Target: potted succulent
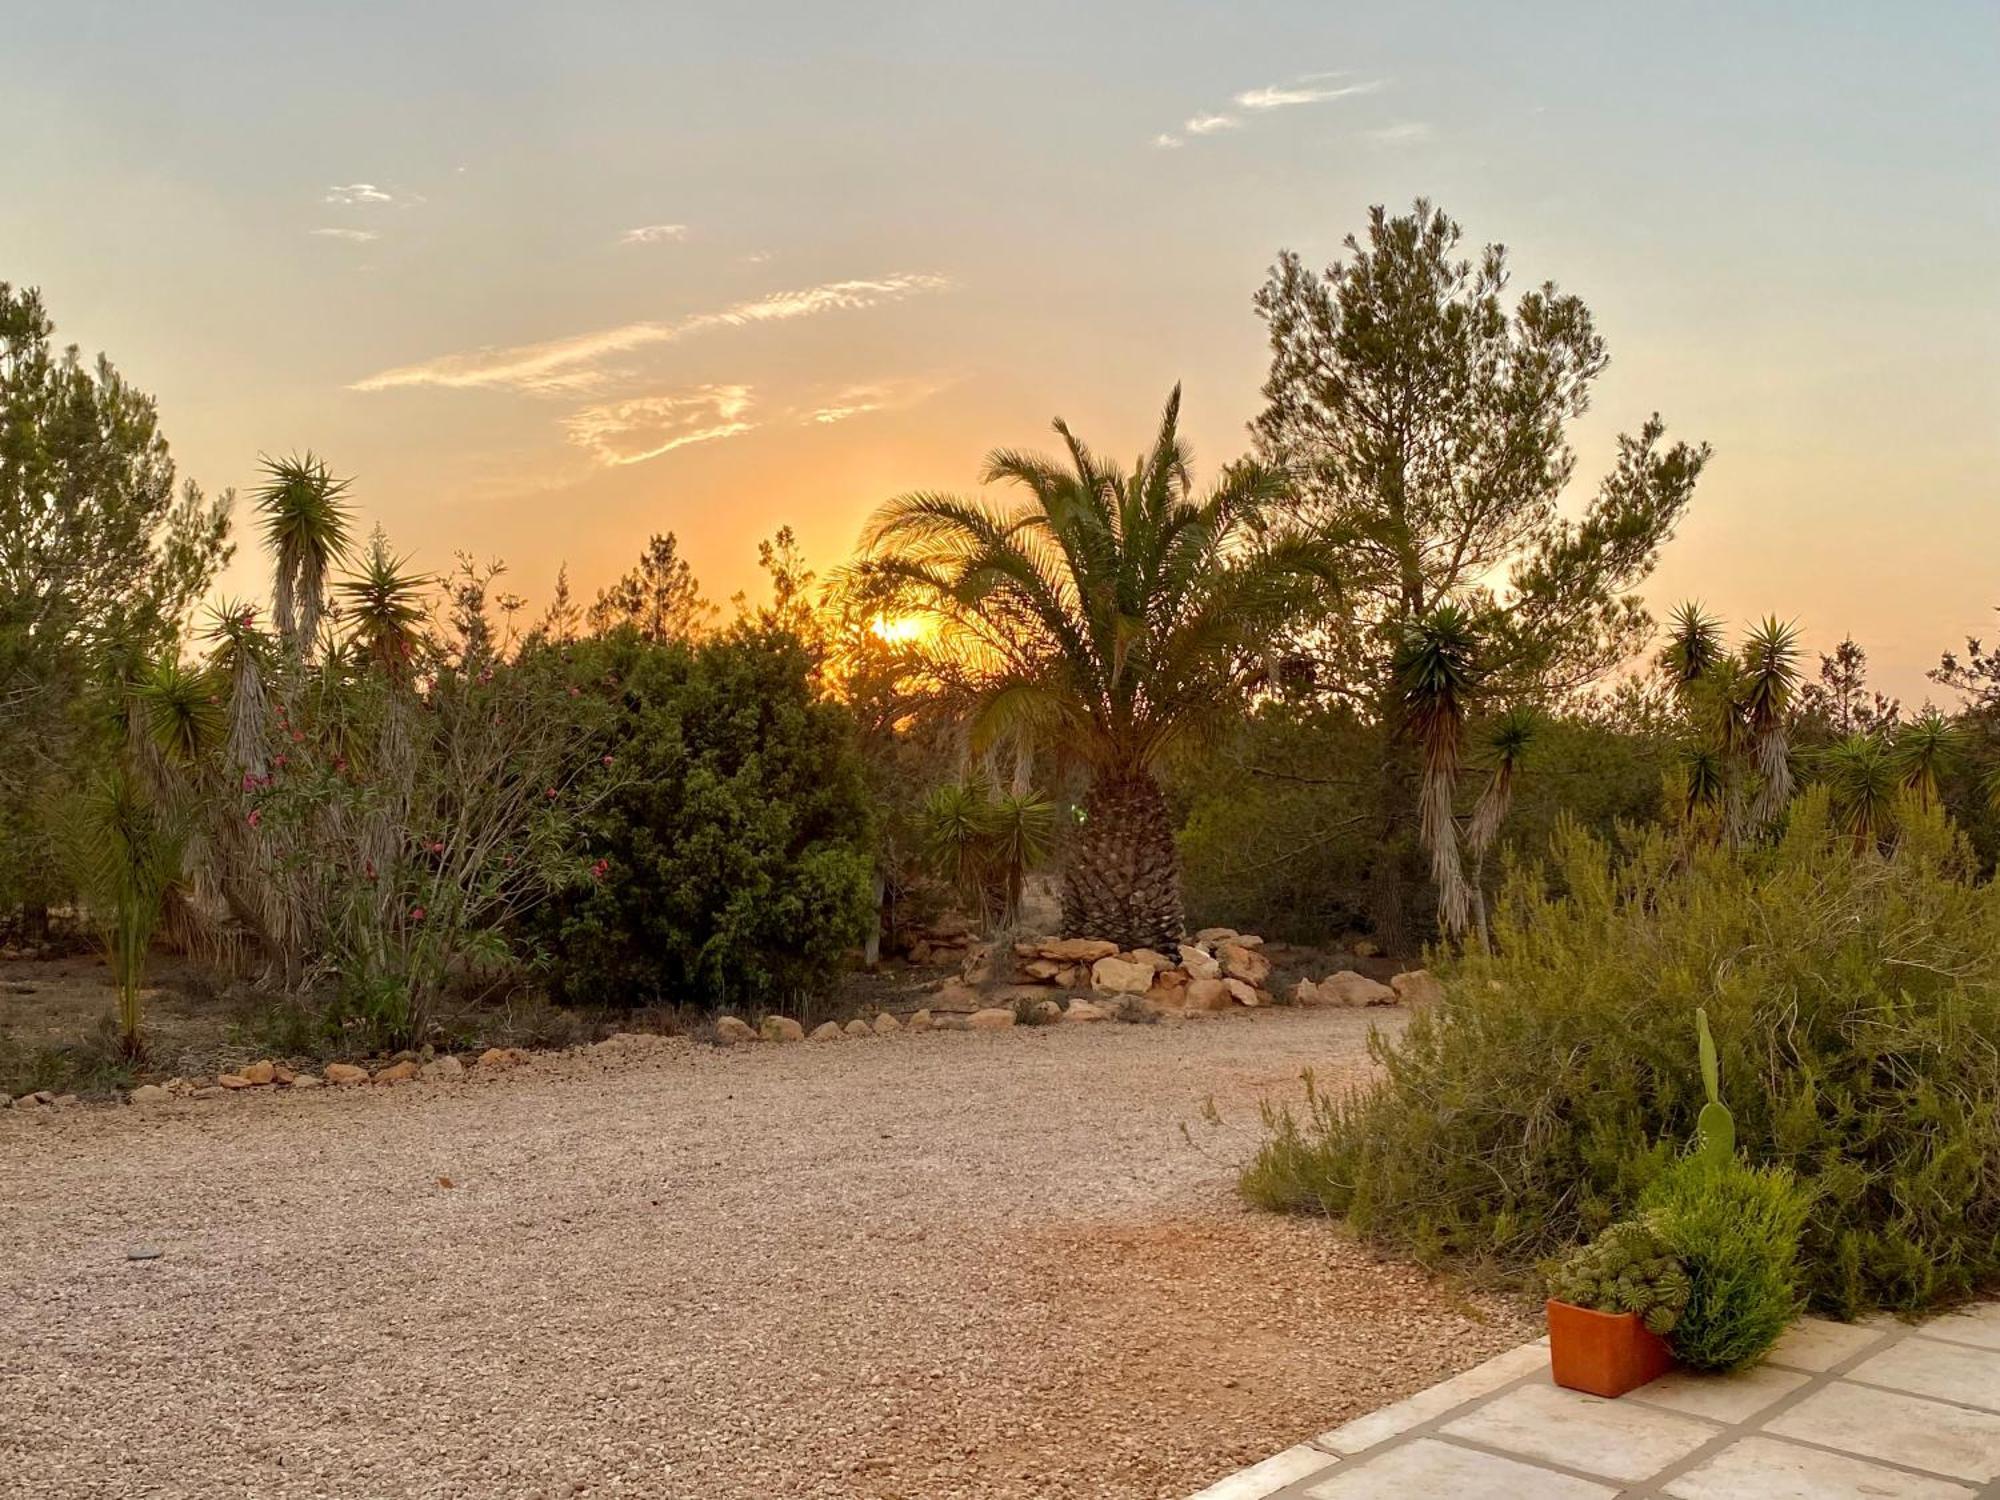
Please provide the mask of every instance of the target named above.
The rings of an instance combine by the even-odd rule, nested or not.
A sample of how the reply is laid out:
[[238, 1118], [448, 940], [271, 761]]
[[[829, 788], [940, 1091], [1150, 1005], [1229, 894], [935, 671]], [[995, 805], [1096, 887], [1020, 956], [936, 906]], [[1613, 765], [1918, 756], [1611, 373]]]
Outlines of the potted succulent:
[[1545, 1306], [1550, 1335], [1552, 1377], [1556, 1384], [1608, 1398], [1617, 1397], [1664, 1374], [1675, 1363], [1665, 1336], [1671, 1333], [1688, 1301], [1692, 1287], [1687, 1273], [1652, 1223], [1642, 1218], [1618, 1222], [1548, 1271], [1550, 1297]]

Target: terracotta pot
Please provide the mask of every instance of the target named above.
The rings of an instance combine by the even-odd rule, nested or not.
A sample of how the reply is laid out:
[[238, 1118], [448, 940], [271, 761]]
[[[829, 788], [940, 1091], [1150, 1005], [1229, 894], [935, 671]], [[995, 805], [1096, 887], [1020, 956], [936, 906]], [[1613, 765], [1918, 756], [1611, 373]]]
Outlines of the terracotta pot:
[[1637, 1314], [1599, 1312], [1552, 1299], [1546, 1303], [1553, 1380], [1557, 1385], [1608, 1398], [1616, 1398], [1666, 1373], [1674, 1363], [1666, 1342], [1646, 1329]]

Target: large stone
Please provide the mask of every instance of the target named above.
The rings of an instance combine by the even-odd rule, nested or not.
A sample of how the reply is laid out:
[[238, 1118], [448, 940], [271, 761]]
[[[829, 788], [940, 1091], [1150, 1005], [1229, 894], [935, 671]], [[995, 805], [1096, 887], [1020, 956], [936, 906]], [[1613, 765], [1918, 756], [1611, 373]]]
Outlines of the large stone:
[[289, 1086], [294, 1084], [298, 1076], [294, 1070], [283, 1064], [273, 1064], [273, 1083], [280, 1085]]
[[254, 1086], [249, 1079], [239, 1074], [225, 1073], [218, 1076], [216, 1081], [217, 1085], [226, 1090], [241, 1090], [248, 1089]]
[[1443, 999], [1441, 982], [1425, 968], [1397, 973], [1389, 981], [1391, 989], [1402, 1003], [1415, 1007], [1435, 1004]]
[[1239, 933], [1232, 941], [1245, 948], [1258, 948], [1264, 945], [1265, 939], [1260, 935]]
[[326, 1066], [324, 1072], [325, 1082], [344, 1087], [368, 1083], [369, 1075], [365, 1068], [350, 1064], [340, 1063], [333, 1063]]
[[844, 1028], [844, 1035], [851, 1038], [867, 1038], [875, 1035], [867, 1021], [857, 1017], [849, 1021]]
[[1047, 1025], [1060, 1021], [1063, 1017], [1063, 1007], [1060, 1002], [1053, 998], [1044, 998], [1033, 1002], [1029, 1016], [1029, 1023], [1035, 1025]]
[[1228, 1009], [1233, 1002], [1229, 988], [1224, 980], [1218, 979], [1199, 979], [1191, 981], [1184, 992], [1184, 1008], [1193, 1012], [1214, 1012]]
[[1212, 979], [1221, 977], [1221, 966], [1209, 951], [1197, 945], [1181, 944], [1178, 949], [1181, 965], [1192, 979]]
[[274, 1064], [267, 1060], [260, 1060], [240, 1070], [240, 1076], [253, 1086], [264, 1086], [276, 1082], [276, 1069]]
[[1222, 982], [1235, 1003], [1248, 1007], [1257, 1007], [1260, 1003], [1260, 994], [1256, 987], [1242, 979], [1227, 977]]
[[793, 1018], [768, 1014], [760, 1024], [760, 1034], [764, 1040], [772, 1042], [795, 1042], [804, 1040], [805, 1033], [800, 1023]]
[[985, 1007], [985, 998], [979, 990], [965, 984], [955, 981], [939, 987], [930, 998], [930, 1006], [935, 1010], [969, 1013]]
[[309, 1073], [304, 1073], [296, 1076], [291, 1083], [291, 1087], [296, 1090], [310, 1090], [319, 1088], [323, 1086], [323, 1081], [319, 1076]]
[[1217, 926], [1202, 929], [1195, 934], [1195, 939], [1198, 944], [1211, 945], [1219, 942], [1236, 939], [1239, 935], [1235, 929]]
[[1163, 972], [1177, 967], [1177, 960], [1150, 948], [1138, 948], [1125, 955], [1130, 961], [1149, 965], [1157, 972]]
[[391, 1065], [376, 1074], [373, 1081], [380, 1085], [393, 1085], [411, 1081], [417, 1078], [419, 1065], [413, 1060], [406, 1059]]
[[757, 1033], [744, 1021], [735, 1015], [723, 1015], [716, 1018], [714, 1025], [717, 1040], [724, 1045], [736, 1045], [757, 1040]]
[[486, 1049], [477, 1060], [479, 1067], [491, 1069], [503, 1069], [526, 1064], [530, 1059], [528, 1053], [518, 1048], [495, 1048]]
[[167, 1088], [154, 1084], [146, 1084], [133, 1089], [129, 1097], [129, 1102], [135, 1105], [152, 1105], [170, 1102], [174, 1096]]
[[1185, 990], [1190, 981], [1186, 973], [1178, 969], [1170, 969], [1156, 974], [1153, 984], [1146, 991], [1145, 998], [1156, 1005], [1178, 1008], [1182, 1003]]
[[1095, 1003], [1081, 999], [1072, 999], [1063, 1016], [1064, 1021], [1080, 1024], [1102, 1022], [1110, 1019], [1109, 1012]]
[[1241, 980], [1253, 986], [1261, 985], [1272, 970], [1270, 960], [1254, 949], [1233, 941], [1226, 941], [1217, 946], [1216, 955], [1224, 976]]
[[931, 1012], [927, 1009], [919, 1009], [911, 1014], [904, 1022], [904, 1030], [911, 1032], [924, 1032], [932, 1029], [933, 1022]]
[[1109, 941], [1084, 938], [1066, 938], [1040, 941], [1026, 946], [1032, 956], [1062, 961], [1068, 963], [1090, 963], [1104, 957], [1115, 956], [1119, 950], [1116, 944]]
[[1317, 985], [1309, 979], [1300, 979], [1293, 990], [1293, 1003], [1303, 1007], [1311, 1007], [1333, 1002], [1329, 1000], [1323, 1000]]
[[809, 1035], [809, 1040], [819, 1042], [836, 1041], [842, 1039], [844, 1034], [839, 1023], [830, 1020], [820, 1024]]
[[1151, 964], [1128, 961], [1111, 955], [1099, 959], [1092, 965], [1091, 988], [1099, 993], [1114, 994], [1144, 994], [1152, 985], [1156, 972]]
[[1068, 972], [1070, 965], [1060, 960], [1036, 958], [1022, 963], [1019, 967], [1022, 974], [1027, 979], [1041, 981], [1053, 981]]
[[974, 1030], [988, 1031], [1012, 1028], [1016, 1023], [1016, 1016], [1012, 1009], [988, 1008], [974, 1013], [967, 1020], [968, 1027]]
[[1322, 1002], [1347, 1006], [1392, 1005], [1396, 1000], [1396, 991], [1355, 971], [1342, 971], [1330, 975], [1319, 983], [1318, 989]]
[[449, 1081], [461, 1078], [465, 1071], [463, 1063], [457, 1056], [448, 1054], [424, 1065], [420, 1071], [423, 1078], [432, 1081]]
[[900, 1024], [895, 1016], [887, 1012], [882, 1012], [876, 1017], [873, 1023], [872, 1030], [878, 1036], [887, 1036], [898, 1032], [901, 1028]]

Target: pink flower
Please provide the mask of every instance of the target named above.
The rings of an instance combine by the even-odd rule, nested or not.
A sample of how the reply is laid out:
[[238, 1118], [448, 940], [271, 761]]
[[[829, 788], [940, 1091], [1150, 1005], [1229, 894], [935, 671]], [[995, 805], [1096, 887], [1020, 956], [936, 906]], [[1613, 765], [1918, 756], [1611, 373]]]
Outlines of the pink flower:
[[553, 800], [558, 797], [558, 792], [556, 788], [552, 786], [547, 788], [545, 794], [548, 799]]
[[613, 755], [607, 754], [602, 757], [602, 765], [607, 768], [613, 766]]
[[377, 871], [372, 859], [364, 861], [364, 873], [366, 878], [372, 881], [376, 878]]
[[580, 689], [573, 685], [568, 688], [568, 695], [572, 698], [580, 697]]
[[425, 914], [425, 908], [419, 905], [411, 907], [410, 916], [411, 920], [417, 922], [424, 920]]
[[333, 764], [333, 768], [337, 773], [346, 771], [347, 765], [346, 756], [341, 756], [336, 756]]
[[280, 768], [285, 768], [289, 764], [287, 756], [281, 754], [274, 757], [274, 764]]
[[254, 773], [246, 771], [242, 778], [242, 790], [247, 792], [255, 790], [258, 785], [258, 779]]
[[261, 810], [252, 808], [247, 815], [246, 819], [248, 826], [255, 828], [260, 826], [262, 819]]
[[444, 847], [443, 841], [432, 841], [426, 845], [427, 850], [433, 854], [442, 854]]
[[602, 881], [608, 872], [609, 867], [606, 859], [599, 858], [591, 867], [592, 880]]

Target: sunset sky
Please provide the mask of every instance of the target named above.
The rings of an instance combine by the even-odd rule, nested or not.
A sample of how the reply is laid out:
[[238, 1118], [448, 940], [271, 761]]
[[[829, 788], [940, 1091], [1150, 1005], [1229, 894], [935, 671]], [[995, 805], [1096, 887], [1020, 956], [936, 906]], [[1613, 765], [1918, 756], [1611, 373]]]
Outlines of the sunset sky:
[[[1136, 453], [1176, 379], [1206, 469], [1244, 450], [1266, 357], [1250, 298], [1279, 247], [1324, 264], [1374, 203], [1433, 196], [1477, 240], [1506, 242], [1520, 286], [1551, 277], [1592, 305], [1613, 357], [1580, 438], [1579, 499], [1649, 411], [1717, 450], [1692, 514], [1648, 594], [1661, 606], [1692, 593], [1735, 621], [1768, 611], [1799, 619], [1817, 648], [1854, 633], [1891, 689], [1920, 698], [1923, 669], [1966, 634], [2000, 627], [2000, 5], [1982, 4], [873, 4], [266, 4], [17, 5], [0, 37], [0, 279], [42, 286], [62, 337], [106, 352], [159, 403], [182, 470], [211, 488], [254, 483], [256, 454], [311, 447], [351, 475], [364, 517], [436, 569], [462, 548], [510, 561], [515, 588], [543, 598], [562, 560], [586, 595], [669, 529], [718, 599], [753, 583], [756, 540], [790, 522], [817, 566], [839, 561], [871, 506], [903, 488], [969, 488], [988, 447], [1042, 443], [1057, 412], [1100, 448]], [[263, 566], [247, 545], [230, 584], [261, 589]]]

